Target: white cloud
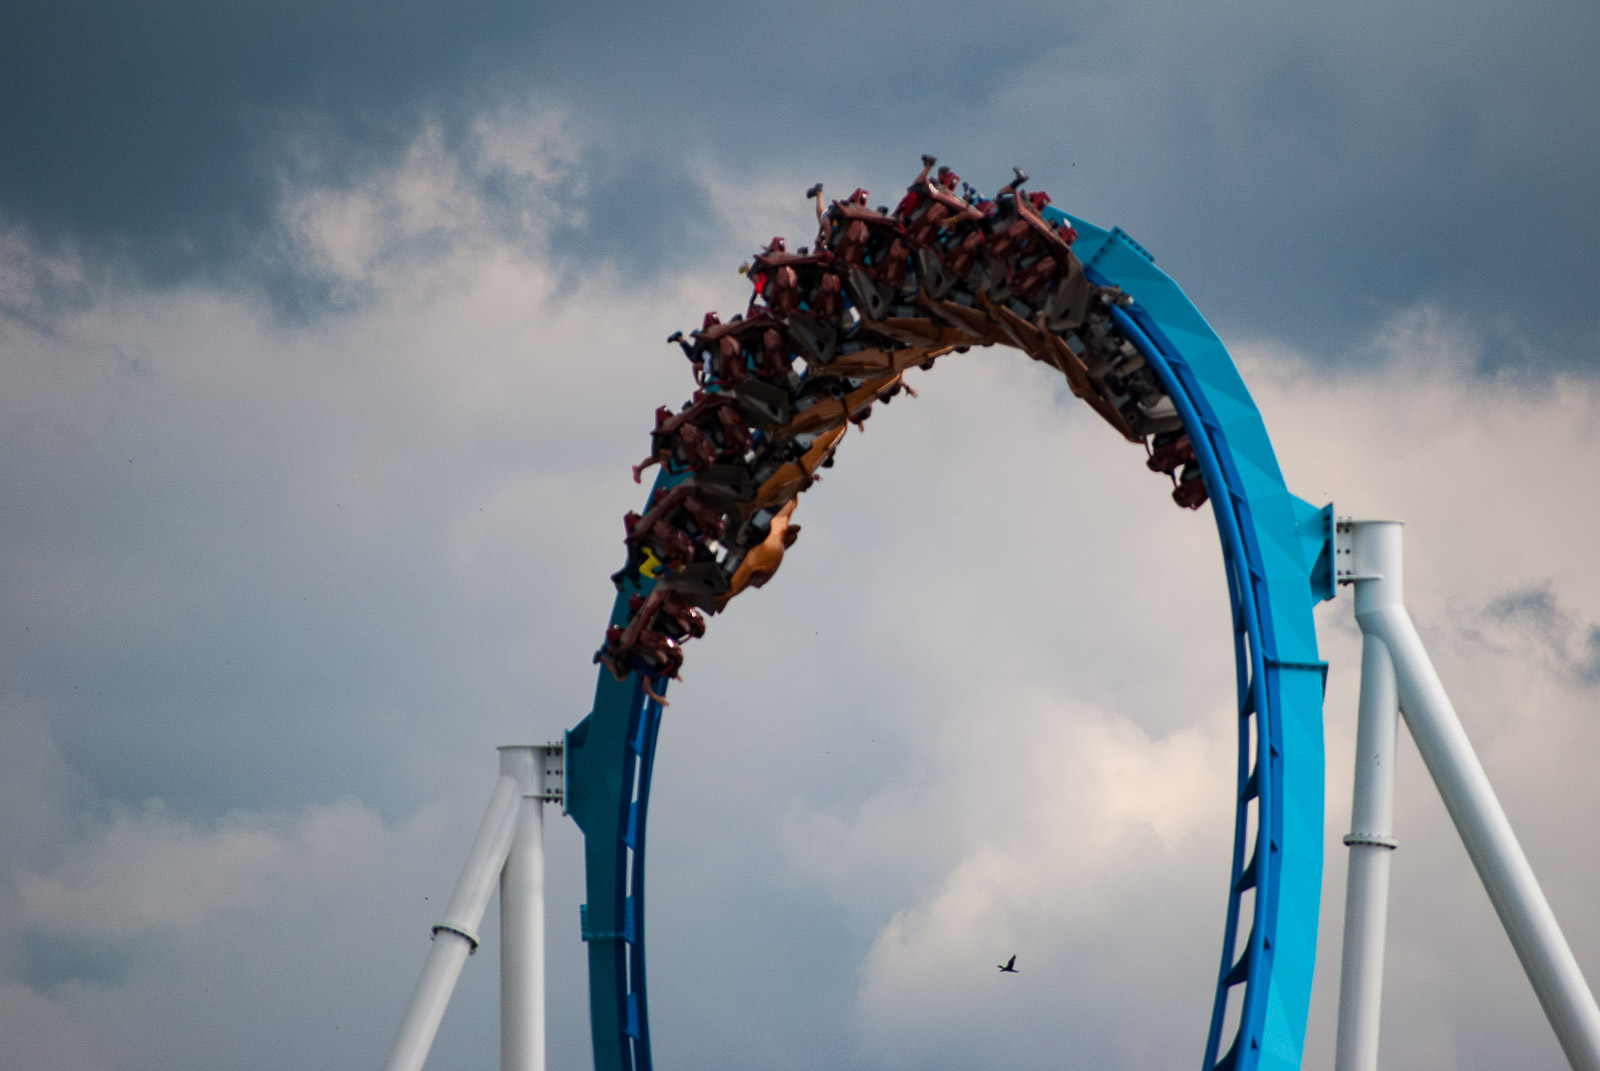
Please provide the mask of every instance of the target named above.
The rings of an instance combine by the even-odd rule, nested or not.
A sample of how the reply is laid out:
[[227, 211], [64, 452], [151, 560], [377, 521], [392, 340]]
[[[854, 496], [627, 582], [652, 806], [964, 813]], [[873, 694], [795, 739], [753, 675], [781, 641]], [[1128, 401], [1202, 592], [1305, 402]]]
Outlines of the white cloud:
[[[283, 237], [303, 273], [336, 280], [341, 298], [384, 293], [394, 302], [397, 287], [413, 293], [463, 271], [482, 270], [485, 261], [504, 257], [523, 245], [543, 250], [557, 221], [582, 194], [582, 173], [576, 166], [587, 145], [560, 109], [531, 105], [479, 117], [464, 147], [451, 146], [438, 122], [425, 125], [400, 161], [350, 187], [302, 187], [286, 184], [280, 214]], [[482, 197], [481, 181], [486, 174], [515, 185], [517, 196], [514, 220]], [[303, 155], [321, 152], [310, 142], [288, 147]], [[566, 197], [555, 196], [559, 184]]]
[[[306, 884], [342, 871], [371, 868], [379, 856], [394, 851], [401, 841], [371, 809], [349, 800], [328, 806], [312, 806], [295, 815], [268, 815], [233, 812], [206, 829], [171, 813], [158, 799], [137, 810], [120, 813], [69, 849], [48, 874], [24, 873], [18, 883], [24, 924], [40, 934], [88, 939], [127, 940], [155, 931], [163, 936], [213, 930], [221, 917], [241, 911], [258, 912], [291, 894], [303, 895]], [[438, 816], [424, 812], [412, 820], [422, 825], [409, 836], [426, 835]]]
[[[957, 1039], [973, 1034], [992, 1036], [994, 1020], [1012, 1021], [1016, 999], [1047, 1016], [1038, 988], [1010, 994], [992, 984], [995, 964], [1018, 952], [1022, 982], [1104, 977], [1106, 962], [1140, 952], [1140, 940], [1127, 938], [1129, 888], [1182, 887], [1192, 862], [1226, 852], [1227, 795], [1218, 773], [1229, 768], [1235, 744], [1222, 733], [1225, 723], [1175, 731], [1155, 740], [1129, 720], [1038, 697], [1015, 705], [1016, 716], [996, 734], [953, 755], [964, 777], [986, 787], [963, 802], [964, 818], [953, 831], [966, 848], [960, 860], [920, 902], [897, 911], [879, 932], [863, 965], [859, 1007], [864, 1054], [870, 1064], [925, 1066], [947, 1063], [940, 1050], [970, 1048]], [[876, 830], [887, 855], [904, 829], [950, 808], [926, 797]], [[856, 881], [874, 868], [869, 859], [854, 874]], [[825, 840], [811, 850], [833, 855]], [[1018, 740], [1030, 741], [1019, 755]]]
[[182, 819], [157, 803], [115, 816], [61, 847], [48, 871], [13, 874], [17, 899], [4, 940], [24, 939], [22, 957], [0, 988], [0, 1036], [9, 1066], [41, 1068], [271, 1067], [293, 1049], [313, 1065], [334, 1066], [361, 1054], [397, 1022], [412, 971], [426, 949], [426, 922], [436, 917], [449, 888], [445, 857], [459, 849], [472, 816], [426, 807], [401, 823], [385, 823], [369, 807], [348, 801], [286, 813], [233, 813], [211, 823]]

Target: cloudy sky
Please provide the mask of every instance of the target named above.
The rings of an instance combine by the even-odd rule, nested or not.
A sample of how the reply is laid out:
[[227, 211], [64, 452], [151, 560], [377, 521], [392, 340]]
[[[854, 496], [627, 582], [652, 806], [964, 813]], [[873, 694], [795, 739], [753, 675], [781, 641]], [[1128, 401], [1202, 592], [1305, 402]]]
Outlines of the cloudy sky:
[[[1599, 10], [1579, 1], [1082, 4], [539, 5], [22, 3], [0, 10], [0, 1069], [48, 1071], [377, 1067], [493, 782], [496, 744], [552, 740], [586, 713], [598, 645], [651, 411], [691, 389], [668, 333], [746, 299], [735, 265], [775, 233], [809, 241], [806, 185], [892, 197], [930, 151], [985, 188], [1020, 164], [1070, 212], [1131, 231], [1188, 290], [1236, 352], [1298, 495], [1348, 513], [1405, 518], [1412, 610], [1584, 969], [1600, 980], [1600, 785], [1600, 574], [1591, 553], [1600, 444]], [[976, 352], [944, 363], [857, 435], [797, 515], [805, 534], [773, 584], [738, 601], [694, 646], [662, 731], [651, 828], [651, 996], [662, 1068], [1190, 1068], [1199, 1063], [1224, 906], [1233, 725], [1226, 599], [1211, 519], [1172, 508], [1161, 481], [1039, 366], [1010, 352]], [[1565, 1065], [1410, 743], [1401, 759], [1383, 1062], [1393, 1067], [1554, 1069]], [[1318, 611], [1329, 676], [1328, 894], [1306, 1066], [1330, 1066], [1359, 642], [1346, 597]], [[580, 837], [550, 815], [551, 1067], [585, 1067]], [[494, 1066], [495, 968], [490, 947], [469, 964], [431, 1067]], [[1015, 951], [1023, 974], [998, 979], [992, 965]]]

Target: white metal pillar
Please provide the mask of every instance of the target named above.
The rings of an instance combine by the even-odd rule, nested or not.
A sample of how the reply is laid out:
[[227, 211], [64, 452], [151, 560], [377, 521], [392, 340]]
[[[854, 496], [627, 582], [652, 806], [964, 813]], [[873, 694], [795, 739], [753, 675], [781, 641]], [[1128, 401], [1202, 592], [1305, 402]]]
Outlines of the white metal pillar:
[[[1393, 838], [1394, 775], [1398, 721], [1398, 706], [1394, 668], [1386, 646], [1377, 636], [1363, 635], [1363, 640], [1350, 834], [1344, 838], [1349, 854], [1334, 1071], [1376, 1071], [1377, 1061], [1391, 853], [1397, 846]], [[1396, 565], [1385, 577], [1364, 567], [1373, 541], [1384, 538], [1388, 522], [1361, 521], [1349, 526], [1353, 555], [1363, 565], [1341, 561], [1341, 580], [1354, 584], [1357, 609], [1375, 596], [1374, 585], [1381, 580], [1387, 584], [1382, 593], [1399, 600], [1402, 579]]]
[[433, 927], [433, 945], [383, 1071], [421, 1071], [464, 963], [479, 945], [476, 931], [498, 882], [501, 895], [501, 1071], [545, 1071], [544, 872], [542, 807], [546, 800], [561, 801], [564, 793], [564, 743], [500, 747], [500, 777], [443, 920]]
[[521, 792], [515, 777], [500, 776], [485, 815], [443, 919], [433, 927], [433, 944], [393, 1047], [384, 1065], [384, 1071], [421, 1071], [466, 958], [478, 947], [477, 930], [511, 846], [517, 820]]
[[563, 744], [537, 746], [505, 746], [500, 748], [502, 774], [515, 778], [522, 794], [516, 834], [500, 878], [501, 942], [501, 1071], [546, 1071], [543, 807], [546, 800], [560, 800], [563, 784]]
[[1600, 1011], [1534, 875], [1403, 604], [1401, 585], [1401, 527], [1398, 522], [1340, 522], [1336, 539], [1336, 571], [1357, 585], [1356, 619], [1364, 636], [1381, 640], [1393, 663], [1399, 707], [1422, 757], [1571, 1066], [1579, 1071], [1600, 1071]]

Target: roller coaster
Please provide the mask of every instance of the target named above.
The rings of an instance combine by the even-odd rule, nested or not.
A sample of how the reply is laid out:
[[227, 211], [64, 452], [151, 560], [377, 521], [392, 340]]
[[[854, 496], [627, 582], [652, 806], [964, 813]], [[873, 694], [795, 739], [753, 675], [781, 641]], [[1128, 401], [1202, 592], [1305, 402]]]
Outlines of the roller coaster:
[[[1021, 170], [990, 199], [927, 156], [896, 207], [869, 207], [866, 189], [829, 202], [815, 185], [816, 239], [792, 251], [777, 237], [741, 267], [753, 290], [747, 308], [725, 320], [708, 312], [697, 331], [673, 334], [694, 378], [693, 396], [676, 411], [660, 406], [634, 481], [655, 470], [642, 510], [624, 517], [625, 566], [611, 577], [618, 592], [594, 662], [601, 666], [592, 711], [545, 753], [556, 780], [534, 777], [535, 759], [512, 757], [440, 933], [460, 939], [443, 952], [438, 939], [388, 1068], [420, 1068], [459, 963], [477, 945], [473, 930], [490, 894], [485, 876], [513, 861], [514, 797], [560, 800], [583, 832], [587, 898], [579, 917], [587, 952], [591, 1035], [596, 1071], [652, 1071], [646, 972], [646, 830], [654, 756], [666, 697], [690, 641], [742, 591], [768, 583], [799, 536], [798, 499], [834, 461], [847, 432], [909, 388], [905, 375], [976, 347], [1010, 346], [1062, 373], [1071, 391], [1141, 454], [1144, 469], [1165, 479], [1176, 507], [1212, 506], [1227, 580], [1236, 670], [1238, 738], [1232, 851], [1203, 1071], [1285, 1071], [1299, 1067], [1310, 1003], [1320, 907], [1324, 792], [1323, 697], [1328, 666], [1319, 656], [1312, 607], [1352, 583], [1365, 640], [1337, 1067], [1375, 1066], [1396, 712], [1405, 717], [1572, 1066], [1600, 1071], [1600, 1014], [1401, 606], [1398, 526], [1390, 522], [1345, 522], [1288, 491], [1261, 416], [1220, 338], [1148, 252], [1119, 228], [1104, 229], [1057, 209]], [[543, 1069], [541, 1002], [537, 1058], [526, 1040], [504, 1066]]]
[[1326, 666], [1318, 657], [1311, 605], [1332, 595], [1331, 514], [1294, 498], [1281, 477], [1263, 424], [1223, 345], [1179, 289], [1133, 239], [1058, 211], [1022, 170], [990, 200], [926, 157], [923, 167], [895, 208], [869, 207], [867, 190], [827, 204], [814, 186], [818, 231], [814, 244], [791, 251], [777, 237], [744, 268], [754, 290], [748, 309], [724, 322], [712, 312], [688, 338], [676, 334], [698, 387], [682, 410], [657, 409], [648, 466], [660, 469], [643, 512], [625, 517], [627, 564], [614, 578], [620, 593], [596, 660], [603, 665], [593, 711], [567, 737], [567, 808], [585, 834], [588, 902], [581, 918], [589, 955], [593, 1041], [598, 1071], [648, 1071], [651, 1066], [645, 962], [645, 832], [652, 761], [667, 685], [683, 663], [683, 645], [742, 590], [767, 582], [800, 532], [793, 520], [798, 497], [833, 460], [847, 429], [905, 390], [904, 373], [977, 346], [1009, 345], [1063, 373], [1071, 390], [1126, 441], [1142, 445], [1144, 467], [1167, 478], [1174, 503], [1190, 510], [1212, 501], [1227, 573], [1237, 663], [1239, 738], [1234, 840], [1215, 996], [1203, 1067], [1223, 1070], [1296, 1064], [1310, 999], [1320, 895], [1323, 782], [1321, 703]]

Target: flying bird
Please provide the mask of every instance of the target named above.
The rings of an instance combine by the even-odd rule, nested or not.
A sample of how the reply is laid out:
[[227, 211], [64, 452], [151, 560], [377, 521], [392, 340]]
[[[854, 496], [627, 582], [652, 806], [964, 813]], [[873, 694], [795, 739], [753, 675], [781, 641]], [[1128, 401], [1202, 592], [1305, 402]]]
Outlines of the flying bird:
[[1012, 955], [1008, 961], [1003, 965], [998, 966], [998, 970], [1003, 973], [1018, 973], [1015, 967], [1016, 956]]

